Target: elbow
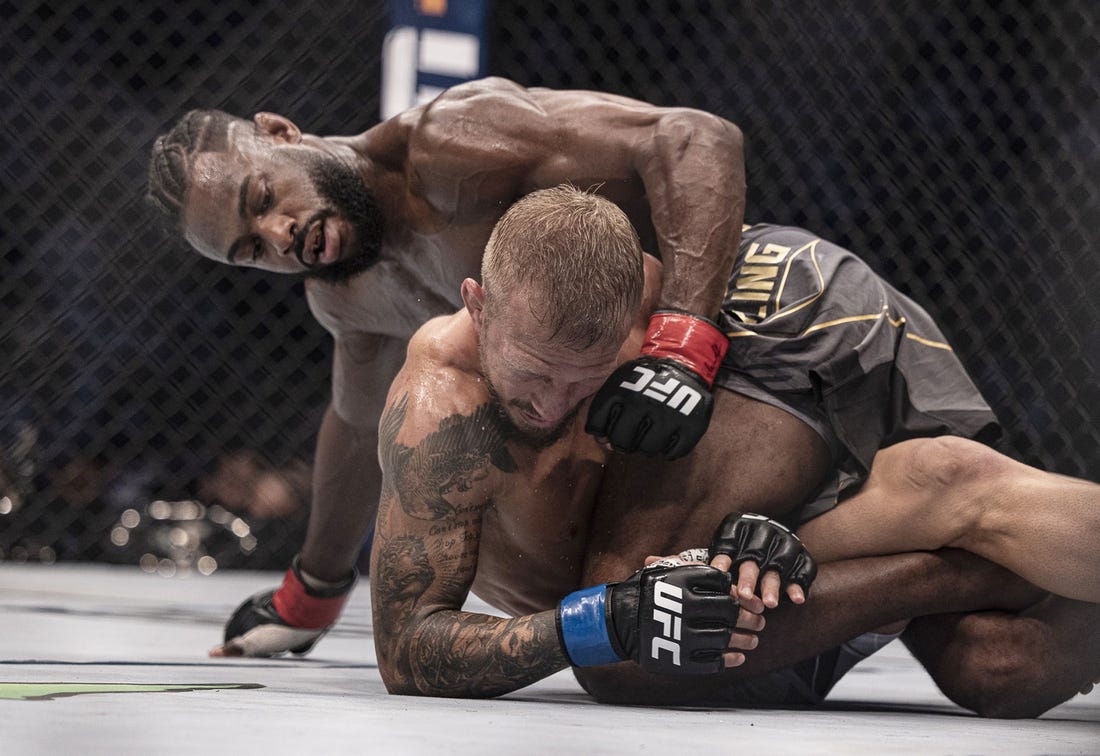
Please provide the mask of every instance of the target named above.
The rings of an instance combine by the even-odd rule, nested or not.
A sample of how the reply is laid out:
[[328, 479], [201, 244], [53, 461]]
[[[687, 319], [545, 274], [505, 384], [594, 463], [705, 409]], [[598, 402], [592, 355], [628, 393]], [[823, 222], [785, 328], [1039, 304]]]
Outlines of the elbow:
[[452, 698], [470, 698], [485, 699], [495, 697], [511, 691], [491, 684], [481, 684], [457, 668], [450, 668], [435, 655], [431, 656], [431, 662], [422, 659], [418, 662], [414, 653], [398, 653], [385, 656], [379, 652], [378, 669], [387, 692], [392, 695]]
[[384, 685], [388, 693], [392, 695], [417, 696], [426, 695], [416, 686], [411, 674], [404, 674], [400, 671], [403, 666], [407, 669], [407, 665], [400, 665], [397, 659], [385, 658], [379, 652], [378, 669]]
[[732, 164], [740, 166], [743, 162], [744, 139], [742, 131], [737, 125], [719, 116], [699, 110], [684, 108], [678, 108], [670, 111], [662, 117], [658, 129], [658, 137], [667, 144], [677, 146], [679, 151], [684, 151], [693, 146], [702, 146], [706, 148], [711, 159], [717, 154], [726, 154]]
[[[393, 695], [414, 696], [423, 696], [438, 695], [426, 689], [415, 669], [414, 656], [411, 645], [403, 635], [393, 635], [376, 630], [375, 643], [379, 674], [388, 693]], [[376, 618], [376, 629], [379, 626]]]
[[383, 681], [387, 691], [390, 695], [407, 696], [425, 696], [426, 694], [421, 691], [415, 686], [400, 680], [383, 676]]

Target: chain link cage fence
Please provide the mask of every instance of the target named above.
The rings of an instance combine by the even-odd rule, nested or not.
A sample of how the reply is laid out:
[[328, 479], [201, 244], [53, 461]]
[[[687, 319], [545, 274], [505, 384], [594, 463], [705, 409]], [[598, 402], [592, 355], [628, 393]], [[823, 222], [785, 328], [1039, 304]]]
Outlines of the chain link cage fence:
[[[330, 340], [306, 309], [300, 281], [209, 263], [161, 231], [143, 202], [147, 157], [153, 138], [191, 107], [217, 107], [244, 116], [263, 109], [286, 114], [314, 134], [355, 134], [377, 122], [381, 42], [389, 24], [384, 3], [362, 1], [180, 0], [161, 3], [0, 0], [1, 113], [0, 164], [5, 187], [0, 205], [0, 557], [15, 560], [95, 560], [143, 564], [149, 570], [283, 567], [300, 543], [305, 521], [312, 443], [329, 394]], [[1100, 481], [1100, 91], [1100, 10], [1088, 0], [852, 4], [831, 8], [788, 0], [771, 3], [588, 0], [583, 2], [495, 3], [489, 19], [490, 71], [528, 85], [596, 89], [715, 112], [739, 124], [745, 133], [749, 186], [748, 220], [797, 224], [848, 247], [934, 314], [1007, 428], [1006, 452], [1042, 468]], [[255, 490], [272, 486], [275, 509], [256, 511]]]

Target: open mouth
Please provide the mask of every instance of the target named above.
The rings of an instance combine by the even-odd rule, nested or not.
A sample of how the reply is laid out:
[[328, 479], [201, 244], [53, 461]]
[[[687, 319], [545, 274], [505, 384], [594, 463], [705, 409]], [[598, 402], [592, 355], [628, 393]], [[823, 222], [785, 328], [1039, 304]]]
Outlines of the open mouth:
[[322, 211], [313, 216], [298, 234], [294, 254], [304, 267], [313, 268], [333, 263], [339, 258], [341, 243], [339, 227], [330, 213]]
[[325, 224], [324, 220], [320, 220], [311, 228], [305, 239], [301, 249], [300, 260], [304, 266], [314, 266], [321, 262], [324, 255], [326, 239], [325, 232]]

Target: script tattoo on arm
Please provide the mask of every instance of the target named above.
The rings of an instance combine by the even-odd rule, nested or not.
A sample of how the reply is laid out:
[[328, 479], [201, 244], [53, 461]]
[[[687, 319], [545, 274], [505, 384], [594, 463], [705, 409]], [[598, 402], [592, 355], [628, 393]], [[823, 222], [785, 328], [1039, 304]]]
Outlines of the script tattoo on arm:
[[491, 466], [507, 474], [519, 469], [507, 448], [509, 432], [492, 405], [481, 405], [470, 414], [449, 416], [412, 448], [396, 441], [408, 411], [407, 394], [388, 407], [380, 422], [380, 443], [384, 482], [376, 536], [372, 588], [380, 666], [388, 689], [397, 693], [488, 698], [521, 688], [567, 666], [558, 642], [553, 611], [510, 620], [460, 611], [476, 572], [483, 510], [487, 504], [476, 491], [476, 484], [488, 477]]

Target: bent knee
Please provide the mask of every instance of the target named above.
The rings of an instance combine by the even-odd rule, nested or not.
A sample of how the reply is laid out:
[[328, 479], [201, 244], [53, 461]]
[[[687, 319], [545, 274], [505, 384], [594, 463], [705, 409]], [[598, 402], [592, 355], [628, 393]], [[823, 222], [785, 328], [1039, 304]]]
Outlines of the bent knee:
[[944, 437], [913, 439], [888, 448], [881, 453], [889, 454], [885, 485], [901, 497], [914, 498], [926, 507], [925, 514], [943, 524], [949, 532], [950, 540], [940, 545], [965, 545], [990, 527], [998, 497], [991, 494], [1003, 479], [1012, 461], [983, 444], [955, 436]]
[[1038, 650], [1044, 648], [1044, 640], [1037, 636], [1043, 628], [1018, 618], [1008, 625], [1004, 618], [972, 615], [959, 625], [959, 634], [954, 641], [958, 652], [954, 672], [950, 680], [936, 680], [942, 690], [952, 701], [984, 717], [997, 718], [1035, 718], [1058, 702], [1045, 693], [1047, 674]]
[[913, 439], [895, 446], [907, 468], [907, 477], [914, 483], [924, 488], [955, 490], [998, 474], [1004, 469], [1007, 458], [985, 445], [968, 439], [954, 436], [943, 436], [932, 438]]

